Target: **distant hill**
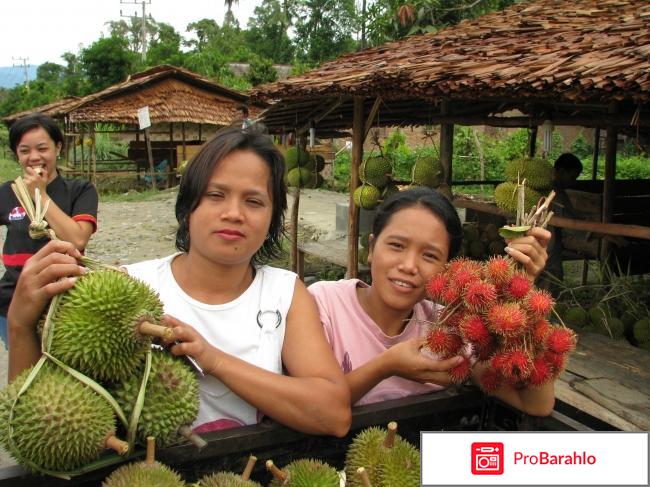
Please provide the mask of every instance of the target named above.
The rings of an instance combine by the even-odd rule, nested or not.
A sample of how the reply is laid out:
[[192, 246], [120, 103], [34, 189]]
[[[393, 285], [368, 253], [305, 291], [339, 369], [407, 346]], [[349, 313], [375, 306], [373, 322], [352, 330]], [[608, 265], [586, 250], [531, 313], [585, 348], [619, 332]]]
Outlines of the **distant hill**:
[[[21, 66], [12, 67], [11, 65], [7, 67], [0, 67], [0, 88], [12, 88], [18, 84], [24, 83], [24, 72]], [[32, 65], [28, 65], [28, 75], [30, 81], [36, 78], [36, 73], [38, 66]]]

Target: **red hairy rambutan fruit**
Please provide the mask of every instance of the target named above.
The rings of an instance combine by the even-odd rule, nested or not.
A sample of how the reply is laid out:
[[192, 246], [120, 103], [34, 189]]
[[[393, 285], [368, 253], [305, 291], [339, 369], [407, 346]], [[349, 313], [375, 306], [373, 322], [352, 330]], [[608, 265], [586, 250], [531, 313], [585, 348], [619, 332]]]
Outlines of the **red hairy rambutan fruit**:
[[515, 273], [507, 284], [505, 288], [508, 295], [515, 300], [519, 300], [525, 297], [529, 292], [532, 288], [532, 284], [526, 274], [520, 273]]
[[575, 333], [571, 330], [567, 328], [553, 327], [548, 335], [546, 339], [546, 347], [551, 351], [560, 354], [566, 354], [574, 349], [577, 341]]
[[531, 336], [535, 345], [544, 344], [545, 340], [547, 336], [550, 331], [551, 327], [550, 323], [546, 319], [542, 318], [533, 323], [531, 326]]
[[427, 344], [431, 352], [438, 354], [444, 358], [456, 355], [461, 349], [463, 345], [462, 338], [458, 335], [443, 328], [437, 327], [429, 330], [427, 337]]
[[535, 386], [539, 386], [543, 385], [547, 383], [551, 380], [552, 374], [551, 368], [545, 359], [541, 356], [538, 356], [533, 359], [531, 372], [528, 378], [528, 384]]
[[461, 322], [464, 318], [468, 312], [464, 308], [460, 308], [444, 318], [444, 325], [449, 328], [457, 329]]
[[467, 286], [463, 295], [463, 300], [466, 306], [471, 310], [479, 311], [489, 308], [496, 300], [496, 288], [491, 284], [481, 280], [474, 281]]
[[479, 280], [480, 276], [466, 269], [460, 269], [459, 271], [449, 277], [449, 285], [452, 286], [461, 293], [471, 284]]
[[490, 258], [484, 265], [483, 270], [484, 276], [497, 286], [504, 284], [509, 280], [512, 273], [512, 268], [508, 260], [500, 256]]
[[459, 257], [449, 262], [447, 266], [447, 273], [450, 275], [455, 275], [462, 270], [470, 273], [475, 275], [476, 277], [480, 277], [482, 267], [480, 263], [464, 257]]
[[546, 317], [552, 309], [554, 302], [551, 296], [547, 291], [534, 289], [528, 294], [524, 300], [524, 306], [528, 313], [537, 318]]
[[453, 382], [459, 384], [465, 382], [470, 377], [471, 373], [471, 363], [469, 359], [464, 356], [460, 364], [454, 367], [448, 371], [448, 373]]
[[444, 290], [447, 285], [448, 281], [446, 275], [443, 273], [439, 273], [429, 279], [426, 285], [426, 291], [429, 297], [434, 301], [438, 302], [443, 301], [441, 297]]
[[520, 335], [525, 330], [526, 324], [526, 315], [516, 303], [503, 303], [494, 305], [487, 313], [487, 324], [490, 330], [500, 335], [507, 337], [512, 337]]
[[532, 363], [530, 355], [524, 350], [515, 349], [505, 353], [500, 364], [500, 368], [499, 370], [505, 379], [512, 384], [517, 384], [526, 379], [529, 375], [532, 367]]
[[564, 370], [566, 363], [566, 356], [563, 354], [556, 353], [548, 350], [543, 354], [543, 358], [549, 366], [553, 372], [553, 376], [556, 377]]
[[474, 353], [479, 360], [484, 361], [490, 360], [495, 352], [495, 347], [496, 343], [492, 336], [490, 336], [487, 344], [481, 345], [476, 344], [474, 347]]
[[443, 304], [449, 305], [457, 301], [460, 297], [460, 292], [455, 286], [451, 285], [447, 285], [440, 296]]
[[494, 394], [501, 386], [503, 381], [498, 371], [492, 368], [487, 368], [480, 377], [479, 382], [479, 386], [485, 393], [490, 394]]
[[459, 328], [461, 335], [465, 340], [473, 343], [480, 347], [487, 347], [491, 341], [491, 336], [487, 327], [479, 315], [466, 315], [460, 323]]

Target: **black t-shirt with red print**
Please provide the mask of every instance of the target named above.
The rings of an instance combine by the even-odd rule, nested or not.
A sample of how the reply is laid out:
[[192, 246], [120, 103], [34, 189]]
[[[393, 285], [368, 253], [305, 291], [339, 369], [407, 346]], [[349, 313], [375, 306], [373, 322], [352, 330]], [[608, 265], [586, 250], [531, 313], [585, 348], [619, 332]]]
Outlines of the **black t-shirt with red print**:
[[[3, 248], [2, 259], [6, 270], [0, 281], [0, 316], [6, 316], [15, 286], [23, 266], [28, 259], [48, 242], [48, 238], [34, 240], [29, 236], [28, 229], [30, 221], [11, 188], [12, 181], [0, 184], [0, 225], [7, 225], [7, 233]], [[87, 221], [93, 224], [95, 231], [97, 227], [97, 219], [98, 195], [94, 186], [86, 180], [67, 179], [57, 176], [47, 187], [47, 194], [59, 208], [76, 221]]]

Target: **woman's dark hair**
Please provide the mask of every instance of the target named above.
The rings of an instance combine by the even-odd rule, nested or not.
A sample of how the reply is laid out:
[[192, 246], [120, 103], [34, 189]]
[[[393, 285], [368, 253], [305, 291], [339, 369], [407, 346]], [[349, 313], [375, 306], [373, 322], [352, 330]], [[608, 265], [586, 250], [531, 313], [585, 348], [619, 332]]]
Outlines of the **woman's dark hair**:
[[375, 240], [386, 226], [395, 213], [406, 208], [421, 206], [426, 208], [443, 221], [449, 237], [449, 260], [455, 257], [460, 249], [463, 237], [462, 226], [455, 208], [445, 197], [433, 189], [425, 187], [418, 187], [395, 193], [383, 202], [378, 209], [373, 224], [372, 230]]
[[554, 163], [554, 169], [562, 169], [580, 174], [583, 169], [583, 165], [578, 157], [571, 153], [563, 153], [558, 157]]
[[63, 135], [55, 120], [48, 116], [41, 113], [34, 113], [21, 118], [15, 121], [10, 127], [9, 134], [10, 149], [15, 153], [18, 145], [24, 134], [31, 130], [38, 128], [43, 128], [49, 135], [55, 144], [63, 144]]
[[178, 226], [176, 234], [176, 246], [179, 251], [188, 252], [190, 247], [189, 222], [190, 215], [198, 206], [204, 195], [212, 173], [221, 160], [231, 153], [238, 150], [248, 150], [254, 152], [268, 164], [271, 175], [269, 191], [272, 199], [272, 216], [268, 235], [262, 246], [252, 258], [252, 263], [257, 264], [266, 259], [279, 256], [281, 252], [281, 241], [284, 229], [284, 213], [287, 207], [286, 195], [287, 191], [284, 179], [284, 158], [274, 145], [269, 135], [264, 134], [258, 126], [252, 126], [246, 129], [231, 127], [220, 130], [207, 142], [188, 164], [181, 180], [175, 209]]

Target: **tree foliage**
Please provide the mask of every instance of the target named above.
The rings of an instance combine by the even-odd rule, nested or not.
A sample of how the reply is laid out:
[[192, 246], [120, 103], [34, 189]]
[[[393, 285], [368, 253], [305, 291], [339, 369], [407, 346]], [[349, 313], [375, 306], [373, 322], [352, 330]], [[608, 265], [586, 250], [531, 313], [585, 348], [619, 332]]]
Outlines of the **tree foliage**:
[[245, 35], [247, 44], [252, 52], [262, 58], [269, 59], [278, 64], [290, 64], [294, 57], [294, 46], [287, 32], [291, 22], [287, 15], [284, 7], [279, 0], [263, 0], [260, 6], [255, 7], [254, 16], [249, 19]]
[[101, 38], [86, 48], [82, 50], [80, 58], [81, 66], [88, 80], [91, 91], [98, 91], [111, 85], [125, 80], [128, 75], [132, 73], [135, 66], [137, 57], [135, 53], [128, 48], [128, 41], [124, 38], [113, 36]]

